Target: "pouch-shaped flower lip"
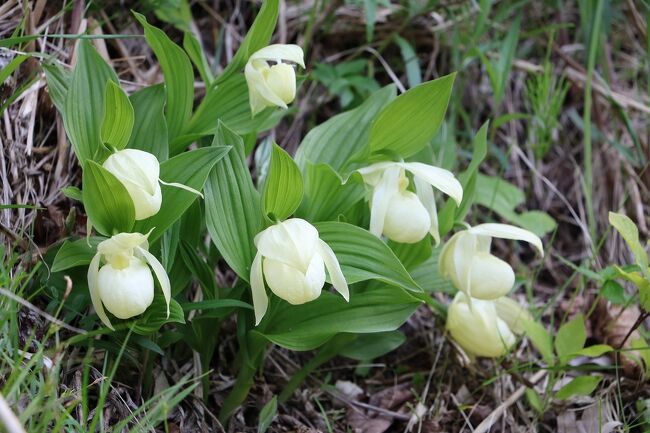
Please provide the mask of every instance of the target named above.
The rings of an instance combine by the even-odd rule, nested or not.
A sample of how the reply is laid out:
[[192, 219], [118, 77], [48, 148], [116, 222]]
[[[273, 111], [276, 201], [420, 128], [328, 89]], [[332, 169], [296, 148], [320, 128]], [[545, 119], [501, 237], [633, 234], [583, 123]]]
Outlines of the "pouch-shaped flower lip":
[[[248, 86], [251, 109], [253, 116], [268, 106], [277, 106], [286, 109], [288, 103], [292, 101], [295, 96], [295, 72], [291, 66], [281, 63], [287, 61], [295, 63], [304, 68], [304, 56], [302, 48], [297, 45], [289, 44], [273, 44], [258, 50], [250, 56], [244, 71]], [[269, 65], [268, 61], [276, 62], [274, 66]], [[272, 85], [269, 80], [273, 81]]]
[[452, 198], [458, 206], [462, 201], [463, 193], [462, 186], [452, 173], [448, 170], [418, 162], [393, 162], [387, 161], [373, 164], [356, 170], [363, 176], [364, 182], [374, 188], [371, 203], [371, 215], [369, 231], [379, 237], [383, 232], [386, 216], [393, 198], [400, 193], [401, 183], [405, 181], [404, 172], [410, 172], [413, 176], [416, 196], [428, 212], [430, 220], [429, 231], [437, 245], [440, 241], [438, 227], [437, 210], [432, 187], [436, 188]]
[[[486, 299], [495, 299], [506, 294], [512, 286], [506, 283], [510, 277], [506, 272], [512, 273], [512, 280], [514, 284], [514, 272], [509, 264], [497, 258], [490, 253], [491, 239], [496, 238], [525, 241], [533, 245], [543, 258], [544, 253], [541, 239], [532, 232], [512, 225], [495, 223], [484, 223], [454, 234], [444, 246], [439, 257], [439, 272], [443, 276], [451, 279], [456, 288], [475, 298]], [[480, 292], [472, 291], [472, 281], [482, 276], [474, 276], [473, 271], [491, 268], [496, 272], [500, 272], [502, 276], [493, 276], [502, 279], [502, 285], [501, 290]], [[485, 262], [477, 265], [477, 260]], [[485, 283], [491, 283], [488, 279]]]
[[[280, 279], [293, 275], [299, 278], [295, 281], [286, 282], [285, 286], [296, 285], [296, 289], [300, 291], [297, 296], [286, 296], [285, 300], [295, 304], [307, 302], [320, 294], [324, 281], [321, 277], [321, 266], [325, 268], [330, 277], [332, 285], [345, 299], [349, 301], [349, 289], [337, 258], [329, 245], [320, 239], [316, 228], [307, 221], [297, 218], [292, 218], [271, 226], [256, 235], [254, 240], [257, 250], [252, 266], [250, 279], [256, 322], [256, 326], [260, 323], [268, 307], [268, 297], [266, 293], [264, 281], [266, 272], [281, 272], [283, 276], [272, 275], [271, 278], [267, 277], [267, 283], [275, 284], [275, 281], [288, 281]], [[279, 296], [292, 288], [288, 287], [280, 288], [276, 286], [276, 290], [271, 289]], [[270, 260], [270, 266], [263, 265], [266, 260]]]
[[161, 287], [167, 306], [167, 317], [169, 317], [169, 306], [171, 298], [171, 286], [169, 278], [162, 265], [148, 250], [147, 236], [140, 233], [120, 233], [100, 243], [97, 248], [97, 252], [91, 261], [88, 271], [87, 277], [91, 301], [101, 321], [110, 329], [114, 329], [104, 309], [99, 287], [99, 276], [101, 261], [105, 261], [104, 266], [111, 266], [118, 269], [128, 268], [134, 258], [151, 267]]

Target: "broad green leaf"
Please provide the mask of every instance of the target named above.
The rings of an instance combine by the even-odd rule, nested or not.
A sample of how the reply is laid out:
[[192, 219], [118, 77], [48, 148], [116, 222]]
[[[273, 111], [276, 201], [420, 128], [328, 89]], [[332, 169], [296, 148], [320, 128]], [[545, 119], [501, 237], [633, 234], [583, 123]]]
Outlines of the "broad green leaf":
[[253, 184], [244, 154], [243, 140], [221, 123], [213, 142], [213, 146], [232, 146], [232, 149], [226, 157], [219, 161], [211, 172], [205, 187], [205, 195], [206, 223], [208, 231], [213, 242], [227, 263], [243, 280], [249, 281], [250, 267], [255, 254], [253, 239], [262, 229], [262, 214], [259, 194]]
[[242, 74], [237, 74], [222, 82], [219, 86], [210, 88], [183, 131], [183, 135], [176, 138], [172, 144], [172, 148], [180, 148], [193, 141], [198, 137], [215, 134], [220, 121], [234, 132], [240, 135], [266, 130], [275, 126], [288, 110], [279, 110], [272, 108], [268, 108], [257, 115], [253, 118], [251, 113], [246, 80]]
[[617, 305], [621, 305], [625, 304], [628, 300], [625, 291], [624, 287], [614, 280], [608, 279], [602, 286], [600, 290], [600, 295], [602, 296], [610, 302]]
[[[213, 167], [229, 153], [231, 147], [225, 146], [217, 146], [198, 149], [178, 155], [160, 164], [160, 179], [169, 183], [175, 182], [188, 186], [198, 191], [202, 190]], [[198, 197], [196, 194], [177, 187], [161, 185], [162, 193], [162, 205], [160, 211], [151, 217], [136, 223], [135, 230], [141, 233], [147, 233], [153, 229], [149, 237], [149, 242], [152, 243], [160, 237], [169, 226], [176, 222]]]
[[[431, 256], [425, 261], [418, 265], [412, 270], [408, 267], [412, 277], [425, 292], [438, 292], [447, 293], [451, 295], [455, 294], [458, 291], [453, 286], [449, 279], [442, 277], [439, 272], [438, 267], [439, 255], [441, 251], [442, 247], [433, 248]], [[406, 244], [398, 244], [401, 245], [408, 245]]]
[[399, 47], [404, 64], [407, 79], [410, 89], [422, 83], [422, 74], [418, 57], [411, 44], [405, 39], [396, 35], [395, 37], [395, 41]]
[[130, 96], [130, 100], [134, 110], [135, 120], [133, 130], [127, 147], [129, 148], [142, 150], [155, 155], [160, 162], [167, 160], [169, 155], [169, 149], [167, 125], [164, 112], [165, 102], [165, 88], [163, 84], [158, 84], [141, 89]]
[[302, 305], [292, 306], [280, 300], [284, 308], [272, 315], [267, 315], [262, 323], [267, 323], [263, 337], [274, 343], [291, 350], [311, 350], [321, 345], [338, 333], [365, 333], [387, 332], [396, 330], [405, 322], [420, 304], [419, 300], [401, 289], [388, 286], [383, 286], [363, 293], [351, 293], [350, 302], [346, 302], [340, 295], [325, 291], [317, 300]]
[[55, 273], [75, 267], [80, 266], [89, 265], [96, 252], [96, 246], [106, 238], [91, 236], [88, 240], [84, 239], [73, 241], [66, 240], [57, 252], [52, 265], [51, 272]]
[[259, 420], [257, 432], [260, 433], [265, 433], [270, 426], [277, 413], [277, 396], [274, 395], [272, 399], [267, 402], [262, 409], [259, 414]]
[[355, 172], [343, 184], [343, 180], [328, 164], [313, 164], [308, 161], [305, 172], [305, 196], [296, 214], [301, 217], [311, 222], [334, 220], [340, 215], [348, 211], [352, 206], [363, 198], [365, 194], [365, 189], [362, 177], [359, 173]]
[[184, 240], [180, 240], [180, 254], [184, 262], [195, 278], [199, 281], [205, 298], [210, 299], [217, 297], [218, 293], [218, 288], [216, 283], [214, 270], [202, 259], [191, 245]]
[[183, 43], [183, 47], [190, 58], [190, 59], [199, 73], [203, 81], [207, 85], [209, 85], [213, 79], [213, 76], [210, 67], [202, 49], [200, 42], [197, 39], [191, 32], [186, 31], [184, 34]]
[[457, 221], [463, 221], [472, 204], [475, 202], [478, 170], [479, 166], [484, 160], [487, 154], [487, 135], [489, 127], [489, 122], [485, 122], [476, 134], [473, 141], [473, 150], [471, 162], [465, 171], [458, 176], [463, 188], [463, 198], [460, 206], [457, 206], [453, 200], [448, 200], [438, 215], [439, 223], [439, 229], [441, 237], [447, 234], [453, 227]]
[[290, 155], [276, 144], [272, 144], [271, 160], [268, 175], [265, 182], [262, 196], [263, 210], [266, 215], [272, 215], [278, 220], [283, 220], [294, 213], [300, 204], [303, 196], [303, 180], [299, 169]]
[[555, 394], [555, 398], [561, 400], [565, 400], [573, 396], [589, 396], [598, 386], [603, 376], [580, 376], [573, 379], [565, 385]]
[[366, 230], [346, 223], [338, 222], [323, 222], [314, 224], [318, 231], [321, 239], [327, 243], [333, 250], [340, 264], [348, 284], [374, 279], [415, 292], [422, 292], [421, 288], [414, 281], [399, 260], [386, 244]]
[[547, 330], [537, 321], [528, 320], [523, 322], [523, 326], [526, 334], [537, 350], [538, 350], [547, 364], [554, 365], [554, 357], [551, 337]]
[[421, 241], [411, 244], [395, 242], [389, 240], [388, 245], [402, 263], [406, 269], [410, 271], [430, 258], [433, 250], [430, 236], [425, 236]]
[[102, 142], [118, 150], [124, 149], [130, 138], [134, 123], [134, 110], [126, 94], [119, 85], [111, 81], [107, 81], [106, 85], [104, 102], [105, 104], [103, 120], [100, 133]]
[[181, 306], [173, 297], [170, 302], [169, 309], [170, 313], [167, 319], [167, 307], [162, 293], [156, 287], [157, 292], [152, 303], [143, 314], [136, 322], [133, 331], [140, 334], [150, 334], [159, 330], [164, 324], [173, 322], [178, 323], [185, 323], [184, 312]]
[[115, 72], [102, 58], [87, 40], [80, 40], [77, 44], [77, 62], [66, 94], [63, 117], [66, 132], [73, 146], [79, 162], [83, 166], [87, 160], [96, 160], [100, 162], [107, 152], [101, 142], [100, 131], [104, 117], [106, 85], [108, 81], [119, 82]]
[[619, 233], [623, 238], [632, 252], [636, 263], [641, 269], [646, 278], [650, 279], [650, 274], [648, 270], [648, 255], [645, 250], [645, 249], [639, 240], [639, 235], [638, 228], [630, 218], [623, 214], [619, 213], [609, 212], [609, 222]]
[[92, 225], [103, 235], [108, 236], [123, 232], [130, 232], [134, 225], [135, 219], [134, 204], [126, 189], [118, 179], [100, 165], [93, 161], [87, 161], [84, 166], [83, 173], [83, 188], [82, 193], [85, 210]]
[[229, 77], [243, 69], [250, 56], [255, 52], [268, 45], [276, 25], [279, 9], [279, 0], [265, 0], [253, 24], [248, 31], [238, 50], [233, 58], [220, 76], [215, 80], [219, 84]]
[[384, 108], [374, 121], [371, 129], [368, 148], [371, 152], [388, 151], [399, 155], [404, 158], [413, 155], [426, 146], [436, 133], [444, 118], [456, 74], [451, 74], [441, 78], [418, 85], [399, 96]]
[[340, 355], [359, 361], [368, 361], [384, 355], [396, 349], [403, 344], [407, 337], [401, 332], [396, 330], [382, 333], [364, 334], [360, 335], [348, 345], [340, 351]]
[[572, 320], [559, 327], [554, 344], [557, 355], [561, 358], [579, 351], [583, 349], [586, 341], [586, 333], [583, 315], [579, 314]]
[[65, 100], [71, 80], [71, 74], [56, 64], [43, 63], [42, 66], [47, 82], [47, 91], [53, 103], [59, 112], [63, 117], [65, 109]]
[[378, 90], [357, 108], [335, 116], [320, 125], [310, 130], [301, 143], [295, 157], [296, 162], [304, 173], [308, 162], [315, 164], [328, 164], [336, 171], [341, 172], [353, 155], [359, 152], [366, 146], [372, 121], [387, 103], [395, 98], [395, 86], [391, 85]]
[[525, 196], [524, 192], [514, 185], [500, 178], [487, 176], [477, 173], [475, 202], [492, 210], [507, 221], [530, 231], [540, 236], [544, 236], [545, 234], [554, 230], [557, 224], [554, 219], [544, 212], [536, 211], [525, 212], [520, 214], [516, 212], [516, 208], [525, 202]]
[[[166, 106], [166, 117], [170, 142], [181, 133], [190, 116], [194, 97], [194, 90], [193, 86], [194, 80], [192, 66], [185, 52], [176, 44], [161, 30], [149, 24], [143, 15], [134, 12], [135, 17], [143, 27], [146, 40], [151, 47], [160, 63], [165, 80], [167, 101]], [[170, 154], [174, 155], [183, 149], [171, 149]]]

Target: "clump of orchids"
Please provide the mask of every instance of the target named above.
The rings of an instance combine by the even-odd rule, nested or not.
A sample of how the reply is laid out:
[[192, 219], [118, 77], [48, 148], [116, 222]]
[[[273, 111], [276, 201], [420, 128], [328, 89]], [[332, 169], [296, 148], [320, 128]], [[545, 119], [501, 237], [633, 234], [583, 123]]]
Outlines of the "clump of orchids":
[[492, 238], [500, 238], [530, 242], [543, 257], [543, 247], [540, 238], [531, 232], [511, 225], [490, 223], [478, 225], [456, 233], [444, 246], [439, 258], [439, 270], [442, 275], [450, 279], [455, 287], [459, 290], [448, 310], [446, 327], [452, 337], [470, 356], [497, 357], [503, 355], [516, 341], [515, 335], [523, 332], [523, 322], [532, 319], [528, 312], [515, 301], [505, 296], [513, 288], [515, 281], [514, 271], [509, 264], [491, 254], [490, 249]]

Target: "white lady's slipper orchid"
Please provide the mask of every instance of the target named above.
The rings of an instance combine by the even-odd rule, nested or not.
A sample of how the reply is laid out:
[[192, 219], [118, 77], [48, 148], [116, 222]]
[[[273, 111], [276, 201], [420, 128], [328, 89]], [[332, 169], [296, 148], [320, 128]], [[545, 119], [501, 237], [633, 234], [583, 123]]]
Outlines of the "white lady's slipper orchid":
[[451, 336], [463, 349], [469, 356], [496, 357], [503, 355], [516, 341], [515, 333], [521, 333], [521, 322], [530, 319], [530, 315], [516, 301], [505, 298], [495, 301], [488, 301], [470, 298], [462, 292], [458, 292], [448, 310], [446, 329], [450, 332]]
[[[160, 284], [167, 306], [167, 313], [169, 317], [169, 306], [171, 295], [171, 288], [169, 279], [162, 265], [148, 250], [147, 235], [136, 233], [120, 233], [100, 243], [97, 248], [97, 253], [93, 258], [89, 266], [87, 278], [92, 303], [99, 317], [106, 326], [113, 329], [110, 321], [105, 312], [104, 307], [115, 316], [121, 319], [126, 319], [141, 314], [151, 305], [154, 295], [154, 283], [150, 266]], [[105, 264], [100, 267], [102, 260]]]
[[[296, 78], [293, 66], [282, 62], [293, 62], [304, 68], [304, 57], [302, 48], [296, 45], [274, 44], [261, 49], [251, 55], [245, 67], [245, 76], [249, 91], [249, 100], [253, 116], [267, 107], [278, 106], [286, 109], [288, 104], [294, 100], [296, 92]], [[269, 61], [277, 62], [270, 67]]]
[[302, 304], [319, 298], [326, 279], [326, 268], [333, 286], [348, 302], [349, 298], [349, 289], [336, 256], [328, 244], [321, 240], [315, 227], [303, 219], [293, 218], [274, 225], [259, 233], [254, 240], [257, 250], [252, 266], [250, 278], [256, 323], [260, 323], [267, 309], [268, 303], [264, 280], [274, 294], [294, 305]]
[[167, 183], [159, 179], [160, 167], [159, 160], [152, 154], [138, 149], [124, 149], [111, 154], [103, 164], [103, 167], [118, 179], [126, 189], [134, 204], [136, 220], [142, 220], [154, 215], [160, 210], [162, 202], [162, 196], [160, 184], [181, 188], [201, 196], [200, 192], [179, 183]]
[[490, 253], [491, 238], [499, 238], [526, 241], [533, 245], [543, 257], [543, 247], [540, 238], [532, 232], [513, 226], [505, 224], [488, 223], [479, 225], [457, 233], [446, 243], [441, 252], [439, 262], [439, 270], [442, 275], [450, 279], [457, 289], [474, 298], [488, 300], [495, 299], [505, 295], [512, 289], [515, 279], [514, 271], [509, 264]]
[[[440, 241], [436, 205], [432, 186], [450, 196], [459, 206], [463, 196], [462, 186], [450, 171], [433, 166], [417, 162], [381, 162], [358, 170], [366, 183], [374, 188], [371, 201], [370, 232], [379, 237], [383, 234], [391, 240], [404, 243], [414, 243], [423, 239], [430, 232], [436, 243]], [[413, 175], [415, 189], [415, 193], [408, 190], [409, 181], [406, 175], [406, 170]]]

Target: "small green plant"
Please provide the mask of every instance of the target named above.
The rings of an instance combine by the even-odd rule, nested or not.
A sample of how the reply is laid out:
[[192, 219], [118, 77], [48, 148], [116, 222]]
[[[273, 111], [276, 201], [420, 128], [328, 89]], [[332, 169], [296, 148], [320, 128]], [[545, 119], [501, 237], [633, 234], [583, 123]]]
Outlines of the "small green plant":
[[368, 66], [368, 61], [361, 59], [338, 63], [334, 65], [323, 63], [317, 63], [314, 68], [312, 75], [315, 80], [321, 83], [327, 88], [329, 93], [338, 97], [342, 108], [352, 108], [358, 105], [372, 93], [378, 89], [379, 85], [376, 80], [367, 74], [366, 70]]

